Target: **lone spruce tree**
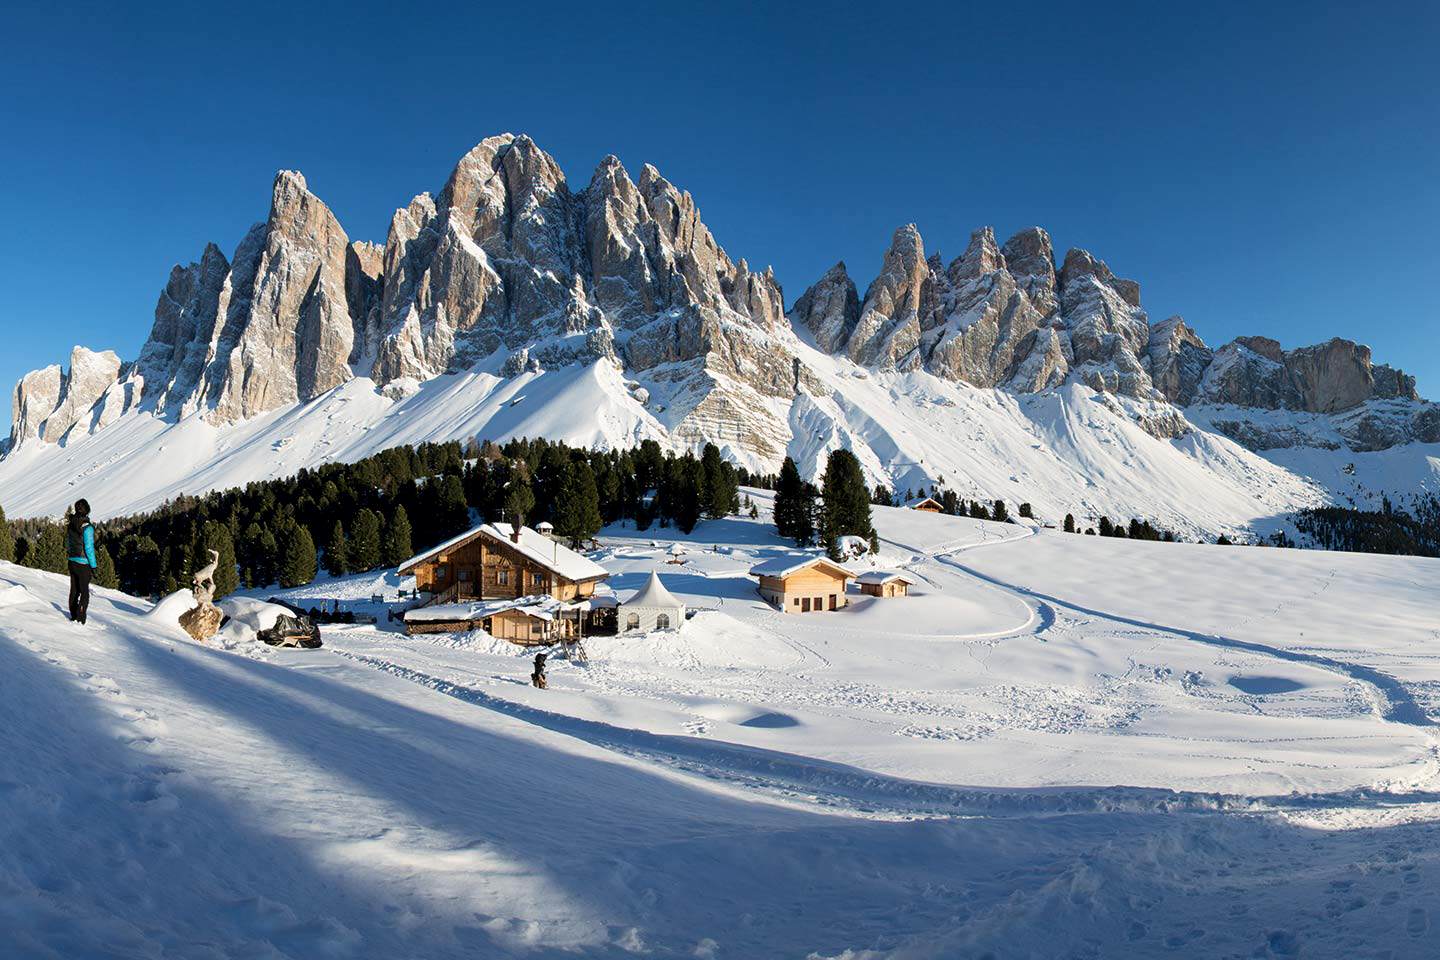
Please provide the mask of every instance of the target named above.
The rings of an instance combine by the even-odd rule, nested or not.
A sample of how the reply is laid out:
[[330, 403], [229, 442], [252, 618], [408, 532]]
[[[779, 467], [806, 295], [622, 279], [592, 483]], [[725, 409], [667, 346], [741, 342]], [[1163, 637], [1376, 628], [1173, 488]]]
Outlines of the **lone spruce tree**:
[[412, 539], [412, 530], [407, 511], [403, 505], [397, 505], [390, 522], [386, 529], [382, 546], [383, 562], [386, 567], [397, 567], [413, 554]]
[[309, 532], [303, 525], [295, 524], [286, 533], [279, 566], [279, 582], [282, 587], [291, 588], [304, 585], [313, 581], [317, 571], [316, 547]]
[[[802, 528], [809, 526], [804, 521], [805, 508], [804, 501], [804, 483], [792, 458], [787, 456], [782, 465], [777, 484], [774, 502], [773, 515], [778, 534], [782, 537], [799, 542]], [[808, 531], [804, 541], [808, 542]]]
[[14, 535], [4, 513], [3, 507], [0, 507], [0, 561], [14, 562], [16, 558]]
[[326, 571], [336, 577], [341, 576], [349, 572], [349, 556], [347, 539], [343, 525], [338, 518], [333, 525], [331, 533], [324, 550], [324, 558]]
[[94, 576], [94, 581], [97, 586], [105, 588], [114, 589], [119, 587], [119, 581], [116, 566], [113, 559], [106, 546], [102, 544], [97, 549], [96, 553], [97, 565]]
[[349, 564], [351, 571], [358, 572], [373, 570], [381, 564], [381, 519], [376, 512], [367, 508], [362, 508], [353, 522], [348, 545]]
[[850, 450], [838, 449], [830, 453], [822, 480], [821, 535], [828, 551], [834, 556], [839, 537], [851, 535], [869, 539], [872, 529], [869, 492], [859, 460]]
[[602, 525], [599, 504], [599, 497], [594, 474], [588, 463], [572, 460], [565, 468], [563, 478], [556, 495], [554, 526], [557, 534], [568, 539], [573, 548], [595, 535]]

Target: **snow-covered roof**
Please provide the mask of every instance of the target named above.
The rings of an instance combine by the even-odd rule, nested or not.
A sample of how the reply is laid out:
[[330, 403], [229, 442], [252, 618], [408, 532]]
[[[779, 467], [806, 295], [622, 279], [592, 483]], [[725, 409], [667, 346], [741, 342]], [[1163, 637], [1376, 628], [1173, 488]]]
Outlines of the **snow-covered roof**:
[[483, 524], [411, 558], [400, 565], [397, 571], [404, 575], [420, 564], [480, 536], [487, 536], [493, 540], [503, 541], [506, 546], [520, 553], [529, 560], [559, 576], [572, 581], [582, 581], [607, 577], [609, 573], [604, 568], [582, 555], [528, 527], [521, 526], [518, 541], [511, 540], [513, 525], [503, 522]]
[[925, 504], [933, 504], [935, 507], [943, 509], [943, 504], [934, 497], [924, 496], [907, 501], [904, 505], [907, 508], [913, 509]]
[[871, 570], [860, 574], [855, 578], [857, 583], [872, 584], [883, 584], [898, 580], [913, 585], [917, 582], [909, 575], [895, 571]]
[[752, 576], [784, 577], [811, 566], [820, 565], [826, 566], [848, 577], [855, 577], [854, 572], [824, 556], [799, 556], [791, 555], [772, 558], [752, 567], [748, 573]]
[[430, 605], [409, 610], [404, 614], [406, 621], [460, 621], [477, 620], [510, 610], [514, 610], [540, 619], [552, 620], [556, 611], [565, 609], [567, 605], [545, 594], [537, 594], [518, 598]]
[[665, 587], [657, 574], [652, 571], [649, 581], [639, 590], [623, 603], [625, 607], [647, 607], [675, 609], [684, 607], [684, 603], [677, 598]]

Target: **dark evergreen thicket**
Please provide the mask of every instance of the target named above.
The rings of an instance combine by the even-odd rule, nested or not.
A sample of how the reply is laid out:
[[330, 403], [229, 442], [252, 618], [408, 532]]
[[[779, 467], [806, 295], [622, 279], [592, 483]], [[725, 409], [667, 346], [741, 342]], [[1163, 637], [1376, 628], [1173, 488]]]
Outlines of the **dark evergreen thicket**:
[[[475, 519], [555, 523], [557, 533], [579, 543], [593, 536], [602, 524], [629, 518], [642, 528], [672, 524], [687, 532], [703, 517], [720, 517], [740, 510], [740, 483], [774, 487], [776, 478], [737, 470], [710, 444], [699, 457], [666, 453], [652, 440], [630, 450], [599, 452], [542, 440], [519, 439], [505, 443], [448, 443], [392, 448], [353, 464], [327, 464], [284, 478], [196, 497], [184, 496], [152, 512], [97, 523], [100, 585], [115, 583], [128, 592], [152, 597], [187, 585], [194, 571], [209, 562], [207, 550], [215, 548], [222, 558], [217, 570], [217, 596], [238, 588], [309, 583], [321, 568], [336, 574], [396, 566], [413, 554], [468, 529]], [[0, 513], [0, 557], [58, 573], [66, 570], [63, 524], [42, 519], [5, 523]]]
[[1440, 498], [1432, 494], [1417, 496], [1406, 510], [1385, 499], [1380, 510], [1368, 511], [1336, 506], [1307, 509], [1296, 514], [1293, 519], [1298, 530], [1326, 549], [1373, 553], [1440, 557]]

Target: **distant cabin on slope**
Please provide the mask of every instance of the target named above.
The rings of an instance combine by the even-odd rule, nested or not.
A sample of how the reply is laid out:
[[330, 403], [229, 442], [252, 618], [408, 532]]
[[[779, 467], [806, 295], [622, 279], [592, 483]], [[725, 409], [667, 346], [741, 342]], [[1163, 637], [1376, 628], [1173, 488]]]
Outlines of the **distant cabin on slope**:
[[922, 512], [937, 513], [943, 513], [944, 509], [942, 504], [932, 497], [927, 496], [909, 501], [904, 505], [909, 509], [918, 510]]
[[750, 575], [759, 578], [758, 593], [783, 613], [804, 613], [839, 609], [847, 605], [846, 588], [848, 581], [856, 575], [847, 568], [824, 557], [776, 557], [751, 568]]
[[588, 629], [602, 628], [615, 605], [613, 594], [597, 594], [597, 589], [610, 574], [603, 567], [530, 528], [503, 523], [484, 524], [409, 559], [397, 567], [399, 575], [415, 574], [417, 591], [429, 594], [427, 603], [405, 614], [407, 633], [470, 630], [480, 626], [498, 637], [522, 642], [549, 643], [576, 637]]
[[686, 615], [686, 606], [665, 587], [656, 573], [652, 572], [646, 585], [620, 604], [618, 615], [618, 627], [620, 633], [678, 630]]
[[910, 587], [916, 582], [908, 575], [893, 571], [872, 570], [862, 573], [856, 577], [856, 582], [862, 594], [884, 598], [908, 596]]

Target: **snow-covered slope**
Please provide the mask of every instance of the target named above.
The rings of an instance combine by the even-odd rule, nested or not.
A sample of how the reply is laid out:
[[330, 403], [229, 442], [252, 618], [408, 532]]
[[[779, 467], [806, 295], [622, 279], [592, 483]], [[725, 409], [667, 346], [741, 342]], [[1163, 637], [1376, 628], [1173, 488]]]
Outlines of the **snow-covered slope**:
[[[1068, 512], [1079, 518], [1145, 516], [1186, 535], [1261, 529], [1291, 510], [1337, 498], [1369, 498], [1383, 491], [1433, 489], [1440, 480], [1440, 445], [1411, 444], [1370, 453], [1302, 447], [1257, 454], [1216, 433], [1197, 430], [1175, 439], [1157, 438], [1137, 421], [1144, 406], [1076, 384], [1034, 395], [975, 388], [922, 373], [877, 372], [800, 347], [813, 381], [787, 404], [776, 401], [774, 415], [786, 428], [785, 448], [807, 475], [818, 475], [831, 448], [852, 448], [873, 478], [903, 490], [941, 481], [963, 496], [1032, 503], [1041, 519], [1056, 524]], [[307, 403], [223, 427], [194, 414], [174, 423], [134, 410], [96, 434], [73, 436], [60, 446], [27, 444], [0, 461], [0, 500], [11, 517], [58, 514], [79, 496], [87, 496], [103, 517], [153, 508], [168, 499], [290, 474], [319, 462], [354, 460], [398, 444], [435, 440], [537, 436], [602, 447], [629, 447], [648, 437], [673, 450], [686, 447], [653, 409], [666, 384], [628, 378], [610, 360], [508, 376], [482, 372], [438, 377], [396, 400], [360, 378]], [[722, 426], [715, 437], [727, 454], [753, 468], [773, 468], [728, 439]]]
[[[762, 519], [704, 522], [691, 534], [607, 529], [600, 554], [623, 595], [658, 570], [669, 589], [699, 611], [678, 633], [587, 640], [588, 666], [552, 657], [550, 690], [528, 687], [531, 652], [475, 634], [407, 638], [380, 626], [325, 627], [325, 649], [307, 651], [197, 646], [134, 598], [99, 590], [87, 630], [64, 622], [61, 577], [0, 563], [0, 951], [9, 956], [790, 958], [924, 960], [960, 957], [1428, 957], [1439, 903], [1433, 594], [1440, 581], [1440, 561], [1114, 541], [896, 510], [877, 510], [884, 562], [916, 577], [916, 595], [821, 614], [780, 616], [760, 601], [744, 568], [787, 550]], [[377, 593], [370, 579], [296, 590], [313, 598]]]
[[530, 137], [500, 134], [468, 151], [438, 194], [422, 193], [395, 213], [384, 246], [353, 240], [298, 172], [278, 173], [267, 214], [227, 257], [211, 243], [195, 263], [174, 268], [158, 300], [150, 336], [134, 361], [76, 346], [68, 364], [32, 371], [15, 386], [11, 437], [0, 463], [0, 503], [14, 516], [58, 513], [81, 492], [106, 516], [408, 442], [531, 435], [614, 448], [651, 437], [676, 450], [714, 442], [736, 462], [775, 472], [788, 452], [813, 477], [828, 449], [852, 447], [875, 480], [903, 489], [943, 481], [966, 497], [1029, 501], [1053, 521], [1066, 513], [1148, 517], [1185, 534], [1238, 532], [1326, 498], [1412, 493], [1436, 479], [1440, 408], [1419, 398], [1413, 377], [1372, 359], [1368, 347], [1343, 339], [1288, 351], [1265, 337], [1244, 337], [1213, 351], [1178, 316], [1151, 325], [1138, 286], [1083, 250], [1071, 249], [1059, 263], [1044, 230], [1027, 228], [1002, 245], [987, 227], [947, 267], [911, 224], [897, 231], [863, 299], [841, 263], [795, 300], [788, 312], [776, 277], [729, 256], [704, 224], [694, 199], [646, 164], [637, 181], [611, 156], [580, 189]]

